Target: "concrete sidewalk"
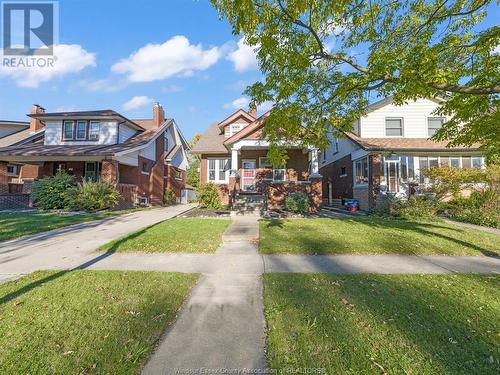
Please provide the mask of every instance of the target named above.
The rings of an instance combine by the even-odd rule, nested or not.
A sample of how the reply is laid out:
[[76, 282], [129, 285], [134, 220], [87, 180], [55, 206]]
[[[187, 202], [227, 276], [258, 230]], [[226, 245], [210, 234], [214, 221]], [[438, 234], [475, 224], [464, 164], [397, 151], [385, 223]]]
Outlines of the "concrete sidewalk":
[[225, 232], [223, 244], [216, 254], [197, 258], [192, 256], [191, 262], [177, 257], [178, 266], [182, 263], [186, 266], [198, 263], [198, 272], [205, 273], [196, 287], [176, 320], [166, 333], [161, 343], [143, 370], [143, 374], [201, 373], [200, 369], [210, 370], [225, 369], [252, 369], [261, 373], [266, 369], [265, 348], [265, 321], [263, 313], [263, 287], [260, 275], [263, 270], [254, 240], [258, 235], [258, 217], [234, 217], [233, 222]]
[[71, 269], [77, 267], [86, 267], [111, 255], [110, 253], [102, 254], [95, 253], [96, 249], [108, 242], [126, 234], [176, 216], [196, 206], [192, 204], [151, 209], [95, 221], [78, 224], [60, 228], [54, 230], [0, 243], [0, 282], [13, 279], [40, 269]]

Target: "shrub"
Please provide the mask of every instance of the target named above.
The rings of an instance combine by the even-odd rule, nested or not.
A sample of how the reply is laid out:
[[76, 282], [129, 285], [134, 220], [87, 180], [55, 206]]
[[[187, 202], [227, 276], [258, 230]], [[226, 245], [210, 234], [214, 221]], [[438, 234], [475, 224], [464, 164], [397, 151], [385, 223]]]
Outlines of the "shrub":
[[66, 207], [68, 200], [68, 196], [71, 192], [71, 190], [75, 185], [75, 177], [63, 172], [59, 172], [54, 176], [46, 177], [34, 182], [31, 195], [31, 198], [35, 206], [45, 210], [52, 209], [62, 209]]
[[309, 199], [307, 195], [299, 193], [293, 193], [288, 196], [285, 203], [285, 209], [292, 212], [297, 213], [304, 213], [308, 211], [310, 206], [309, 205]]
[[164, 190], [163, 203], [166, 205], [172, 205], [175, 203], [176, 197], [176, 196], [173, 190], [168, 188]]
[[473, 168], [462, 169], [460, 168], [441, 166], [422, 169], [422, 173], [432, 181], [432, 185], [429, 187], [429, 191], [435, 193], [438, 200], [440, 200], [450, 195], [456, 198], [460, 197], [462, 190], [471, 188], [478, 183], [487, 183], [489, 176], [486, 172], [479, 169]]
[[498, 194], [494, 189], [490, 189], [483, 192], [474, 192], [467, 198], [459, 198], [441, 204], [441, 209], [444, 214], [452, 219], [475, 224], [493, 227], [500, 228], [500, 199]]
[[437, 211], [437, 205], [435, 200], [424, 197], [418, 196], [412, 196], [406, 201], [398, 201], [394, 203], [391, 209], [395, 216], [412, 219], [415, 218], [431, 219], [436, 217]]
[[84, 210], [89, 211], [106, 209], [117, 205], [120, 198], [120, 194], [112, 184], [99, 181], [95, 182], [91, 181], [85, 181], [70, 190], [68, 197], [66, 208], [73, 210]]
[[201, 206], [207, 208], [218, 209], [222, 209], [222, 204], [219, 193], [219, 189], [215, 184], [211, 183], [201, 184], [197, 189], [198, 200]]

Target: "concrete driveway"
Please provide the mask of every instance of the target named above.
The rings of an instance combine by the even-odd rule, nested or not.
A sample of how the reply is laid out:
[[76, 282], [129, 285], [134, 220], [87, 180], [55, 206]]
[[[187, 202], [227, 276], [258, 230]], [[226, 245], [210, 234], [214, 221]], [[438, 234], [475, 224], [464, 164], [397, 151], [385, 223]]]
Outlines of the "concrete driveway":
[[86, 267], [111, 255], [110, 253], [96, 254], [95, 250], [104, 244], [126, 234], [176, 216], [196, 206], [195, 204], [190, 204], [144, 210], [129, 214], [73, 225], [42, 233], [0, 243], [0, 282], [14, 279], [34, 271], [44, 269], [70, 269], [78, 267]]

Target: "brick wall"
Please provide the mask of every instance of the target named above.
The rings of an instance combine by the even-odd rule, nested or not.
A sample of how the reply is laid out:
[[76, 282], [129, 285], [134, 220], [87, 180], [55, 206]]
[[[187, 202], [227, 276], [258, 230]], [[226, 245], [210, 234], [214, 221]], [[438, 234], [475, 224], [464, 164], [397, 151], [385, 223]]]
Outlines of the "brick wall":
[[358, 200], [360, 205], [360, 209], [363, 210], [367, 211], [370, 209], [369, 192], [369, 188], [367, 187], [355, 187], [353, 190], [353, 199]]
[[381, 163], [381, 155], [370, 155], [369, 158], [369, 198], [368, 196], [369, 202], [369, 209], [376, 207], [376, 198], [380, 190], [381, 179], [384, 173], [383, 171], [383, 167]]
[[293, 193], [303, 193], [310, 197], [310, 204], [313, 211], [317, 210], [321, 206], [322, 200], [322, 183], [321, 179], [315, 179], [310, 182], [305, 183], [305, 182], [300, 183], [296, 182], [275, 183], [271, 183], [267, 186], [268, 198], [268, 207], [271, 209], [281, 209], [285, 207], [285, 203], [288, 196]]
[[[351, 199], [353, 198], [353, 166], [351, 155], [348, 155], [319, 169], [319, 173], [323, 176], [323, 195], [324, 199], [328, 199], [328, 184], [331, 183], [332, 189], [332, 199], [346, 198]], [[345, 168], [345, 176], [342, 176], [342, 168]]]
[[[166, 189], [172, 190], [177, 198], [181, 198], [181, 190], [185, 188], [187, 175], [186, 171], [181, 170], [174, 167], [174, 166], [169, 165], [165, 167], [165, 183]], [[181, 175], [180, 179], [176, 178], [176, 171], [180, 171]]]
[[156, 156], [155, 154], [156, 162], [152, 168], [149, 180], [149, 187], [150, 199], [152, 204], [163, 204], [163, 199], [165, 187], [165, 181], [164, 176], [165, 172], [164, 153], [164, 136], [159, 136], [156, 140]]
[[114, 160], [105, 160], [102, 162], [101, 175], [101, 180], [108, 183], [113, 184], [117, 183], [119, 178], [118, 177], [119, 170], [118, 167], [118, 162]]
[[3, 162], [0, 162], [0, 194], [8, 194], [9, 192], [9, 184], [8, 186], [9, 179], [7, 175], [7, 163]]

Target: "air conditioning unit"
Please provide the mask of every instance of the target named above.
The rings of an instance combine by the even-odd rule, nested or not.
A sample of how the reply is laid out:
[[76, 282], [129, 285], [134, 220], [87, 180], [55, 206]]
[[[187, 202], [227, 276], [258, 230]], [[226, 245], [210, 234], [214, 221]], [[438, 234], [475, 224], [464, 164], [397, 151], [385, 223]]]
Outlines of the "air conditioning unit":
[[148, 197], [137, 197], [136, 200], [136, 204], [140, 206], [145, 206], [149, 204], [149, 200]]

